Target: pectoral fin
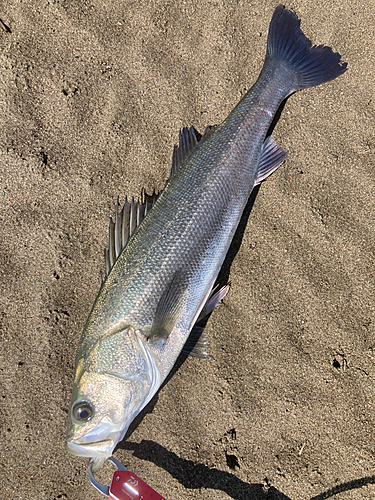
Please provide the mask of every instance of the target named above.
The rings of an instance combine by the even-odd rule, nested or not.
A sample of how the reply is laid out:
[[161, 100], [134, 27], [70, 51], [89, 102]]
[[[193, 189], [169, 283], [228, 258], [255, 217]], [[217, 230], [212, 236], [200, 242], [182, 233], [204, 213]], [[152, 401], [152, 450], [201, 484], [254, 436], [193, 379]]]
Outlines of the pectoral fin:
[[158, 303], [151, 328], [151, 332], [147, 340], [151, 343], [155, 343], [167, 339], [177, 323], [186, 301], [188, 280], [184, 272], [182, 271], [177, 271], [167, 286]]

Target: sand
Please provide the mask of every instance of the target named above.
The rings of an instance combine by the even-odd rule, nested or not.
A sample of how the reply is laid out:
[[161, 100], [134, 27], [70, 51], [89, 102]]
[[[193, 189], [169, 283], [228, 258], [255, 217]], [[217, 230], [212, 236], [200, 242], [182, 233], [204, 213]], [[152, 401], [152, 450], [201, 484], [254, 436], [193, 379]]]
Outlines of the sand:
[[[206, 330], [211, 342], [211, 360], [185, 359], [133, 427], [114, 455], [167, 499], [260, 499], [306, 500], [375, 498], [374, 385], [375, 371], [374, 296], [375, 165], [374, 106], [374, 1], [296, 0], [285, 4], [299, 15], [304, 32], [314, 43], [332, 46], [348, 63], [348, 72], [331, 83], [293, 95], [286, 104], [272, 135], [290, 152], [283, 166], [260, 187], [246, 225], [242, 224], [224, 271], [231, 282], [230, 292], [210, 318]], [[76, 346], [100, 284], [109, 215], [113, 215], [116, 196], [138, 195], [142, 189], [162, 188], [180, 127], [193, 125], [199, 131], [222, 120], [257, 78], [264, 58], [268, 25], [277, 2], [261, 0], [215, 1], [8, 0], [0, 5], [0, 17], [12, 32], [0, 28], [0, 221], [1, 447], [0, 499], [101, 499], [86, 479], [86, 460], [67, 455], [64, 445]], [[108, 484], [112, 472], [109, 466], [98, 479]]]

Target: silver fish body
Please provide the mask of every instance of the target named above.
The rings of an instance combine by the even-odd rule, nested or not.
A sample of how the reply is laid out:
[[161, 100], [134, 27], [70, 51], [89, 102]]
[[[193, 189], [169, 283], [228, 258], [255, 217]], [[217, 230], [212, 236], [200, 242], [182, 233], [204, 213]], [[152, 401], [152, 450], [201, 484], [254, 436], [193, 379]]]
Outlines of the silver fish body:
[[[347, 65], [340, 63], [340, 56], [327, 47], [313, 47], [299, 29], [299, 22], [294, 14], [278, 6], [270, 24], [266, 59], [258, 80], [225, 120], [205, 136], [173, 170], [169, 180], [153, 207], [136, 230], [114, 263], [97, 297], [81, 337], [76, 358], [76, 372], [68, 424], [67, 447], [71, 453], [95, 458], [97, 468], [110, 456], [117, 442], [123, 438], [130, 423], [153, 396], [173, 366], [210, 294], [252, 189], [279, 166], [287, 153], [270, 138], [265, 137], [280, 104], [286, 97], [297, 90], [329, 81], [345, 71]], [[184, 134], [191, 141], [193, 130]]]

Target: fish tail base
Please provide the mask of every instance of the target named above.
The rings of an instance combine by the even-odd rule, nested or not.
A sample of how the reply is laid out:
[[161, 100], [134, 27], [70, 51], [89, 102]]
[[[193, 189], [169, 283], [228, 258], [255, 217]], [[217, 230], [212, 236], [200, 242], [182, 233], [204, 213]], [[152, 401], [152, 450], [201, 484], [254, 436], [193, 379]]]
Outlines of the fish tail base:
[[266, 62], [268, 64], [272, 61], [273, 63], [278, 62], [287, 67], [291, 74], [293, 81], [291, 93], [298, 90], [319, 85], [325, 83], [334, 79], [346, 71], [347, 67], [346, 63], [342, 62], [340, 54], [336, 53], [329, 47], [321, 45], [319, 46], [312, 46], [311, 42], [303, 33], [300, 28], [300, 21], [294, 13], [279, 5], [274, 12], [270, 25], [268, 34]]

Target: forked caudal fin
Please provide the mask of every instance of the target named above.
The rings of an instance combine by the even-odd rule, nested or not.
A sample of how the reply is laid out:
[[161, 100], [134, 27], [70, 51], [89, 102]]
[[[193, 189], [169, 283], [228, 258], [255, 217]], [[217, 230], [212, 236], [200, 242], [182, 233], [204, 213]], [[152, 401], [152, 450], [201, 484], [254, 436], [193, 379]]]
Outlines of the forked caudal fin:
[[283, 63], [294, 75], [295, 85], [291, 92], [322, 84], [334, 79], [346, 71], [347, 67], [347, 63], [342, 62], [340, 54], [334, 53], [330, 47], [324, 46], [312, 46], [311, 42], [303, 33], [300, 28], [300, 21], [294, 13], [279, 5], [275, 10], [269, 27], [266, 58], [264, 67], [269, 64], [278, 61]]

